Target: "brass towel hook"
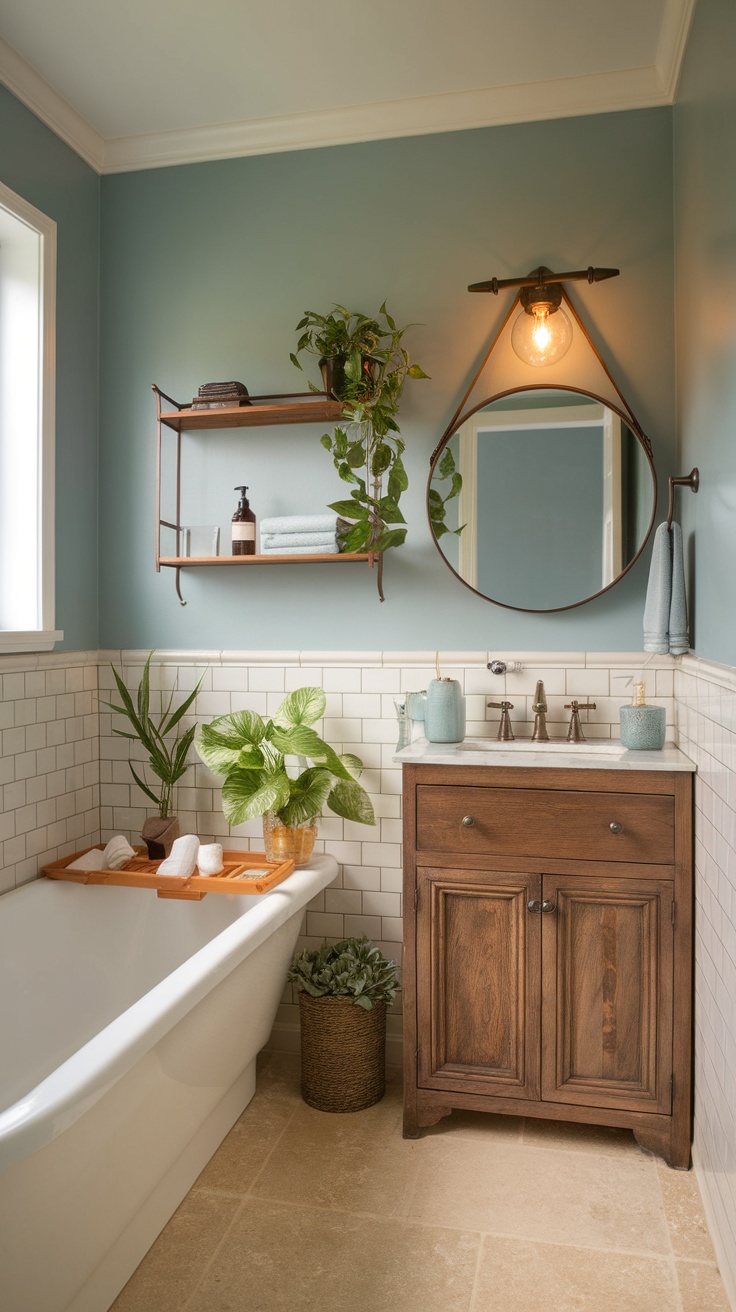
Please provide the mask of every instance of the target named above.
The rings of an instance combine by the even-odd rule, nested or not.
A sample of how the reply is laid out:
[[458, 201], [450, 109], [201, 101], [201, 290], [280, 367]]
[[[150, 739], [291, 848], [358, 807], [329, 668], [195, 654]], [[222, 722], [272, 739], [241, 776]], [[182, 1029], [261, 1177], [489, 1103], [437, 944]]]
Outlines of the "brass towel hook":
[[674, 508], [674, 489], [676, 485], [683, 486], [689, 486], [694, 493], [697, 493], [699, 488], [699, 469], [695, 466], [687, 476], [670, 476], [668, 479], [669, 497], [667, 519], [667, 529], [671, 528]]

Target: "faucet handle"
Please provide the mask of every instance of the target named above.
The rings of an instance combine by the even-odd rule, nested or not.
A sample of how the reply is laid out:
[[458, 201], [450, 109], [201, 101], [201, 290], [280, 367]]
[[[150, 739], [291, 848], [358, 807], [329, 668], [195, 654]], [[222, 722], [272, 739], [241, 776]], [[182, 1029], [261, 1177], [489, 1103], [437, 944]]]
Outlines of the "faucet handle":
[[571, 709], [571, 717], [570, 724], [567, 735], [567, 741], [572, 742], [584, 742], [585, 739], [580, 722], [579, 715], [579, 711], [596, 710], [596, 702], [579, 703], [577, 699], [571, 699], [571, 703], [565, 705], [565, 709]]
[[512, 730], [509, 711], [514, 708], [512, 702], [503, 699], [501, 702], [487, 702], [489, 708], [501, 709], [501, 714], [499, 727], [497, 738], [500, 741], [514, 741], [515, 737]]

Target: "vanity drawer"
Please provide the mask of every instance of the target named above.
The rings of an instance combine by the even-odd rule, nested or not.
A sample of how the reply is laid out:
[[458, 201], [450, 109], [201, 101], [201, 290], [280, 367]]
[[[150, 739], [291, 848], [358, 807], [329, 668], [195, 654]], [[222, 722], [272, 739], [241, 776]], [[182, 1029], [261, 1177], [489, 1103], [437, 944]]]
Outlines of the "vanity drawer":
[[417, 848], [428, 851], [509, 856], [671, 864], [674, 859], [674, 800], [673, 796], [475, 787], [417, 785]]

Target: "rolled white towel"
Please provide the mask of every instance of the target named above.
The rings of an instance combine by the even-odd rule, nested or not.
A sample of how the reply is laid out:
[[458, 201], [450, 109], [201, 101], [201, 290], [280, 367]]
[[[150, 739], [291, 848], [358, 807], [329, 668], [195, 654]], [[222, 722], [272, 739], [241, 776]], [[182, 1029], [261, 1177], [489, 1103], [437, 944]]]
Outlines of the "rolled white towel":
[[192, 875], [196, 867], [200, 844], [197, 835], [186, 834], [181, 836], [174, 841], [170, 854], [157, 869], [156, 874], [175, 876], [186, 878]]
[[197, 865], [200, 875], [207, 876], [219, 874], [224, 869], [223, 856], [223, 849], [221, 843], [213, 843], [199, 846]]
[[122, 835], [116, 835], [108, 842], [103, 855], [103, 869], [119, 870], [129, 861], [136, 856], [135, 851]]
[[99, 870], [106, 868], [103, 863], [104, 859], [103, 849], [94, 848], [89, 851], [82, 854], [64, 868], [68, 870], [80, 870], [84, 871]]
[[261, 532], [261, 543], [262, 549], [267, 547], [273, 549], [302, 546], [302, 547], [331, 546], [336, 542], [336, 531], [334, 525], [330, 531], [313, 533], [306, 532], [302, 533], [271, 533]]
[[339, 550], [336, 538], [333, 538], [330, 542], [319, 545], [298, 545], [274, 547], [261, 543], [261, 555], [293, 555], [304, 554], [317, 555], [338, 554]]

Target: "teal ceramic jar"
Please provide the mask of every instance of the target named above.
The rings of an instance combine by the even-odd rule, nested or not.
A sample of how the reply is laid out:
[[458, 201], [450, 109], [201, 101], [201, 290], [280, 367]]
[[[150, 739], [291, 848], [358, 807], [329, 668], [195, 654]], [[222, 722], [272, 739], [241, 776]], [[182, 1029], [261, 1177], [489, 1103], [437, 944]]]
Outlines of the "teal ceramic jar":
[[620, 708], [620, 734], [622, 745], [630, 750], [659, 750], [664, 747], [666, 730], [666, 711], [664, 707], [649, 705], [627, 705]]
[[465, 701], [459, 681], [450, 679], [431, 680], [428, 684], [425, 717], [425, 726], [426, 736], [429, 741], [454, 743], [463, 741], [465, 734]]

